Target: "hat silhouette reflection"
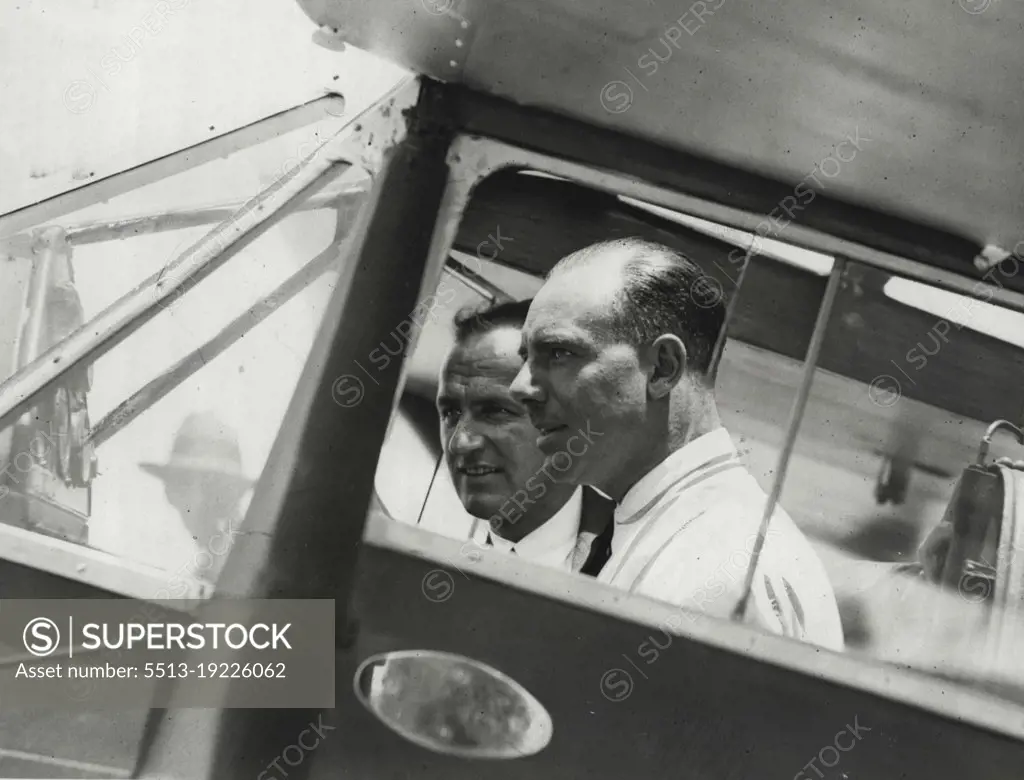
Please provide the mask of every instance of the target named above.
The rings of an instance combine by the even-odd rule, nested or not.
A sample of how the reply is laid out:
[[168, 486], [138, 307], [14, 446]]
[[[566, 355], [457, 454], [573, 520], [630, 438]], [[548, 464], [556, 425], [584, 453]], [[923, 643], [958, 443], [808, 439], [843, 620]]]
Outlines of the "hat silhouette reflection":
[[176, 434], [169, 459], [164, 463], [143, 462], [139, 467], [161, 480], [169, 503], [177, 510], [199, 553], [206, 553], [207, 562], [204, 566], [198, 554], [194, 559], [193, 574], [212, 581], [223, 564], [233, 533], [239, 526], [239, 503], [254, 483], [243, 472], [237, 435], [232, 428], [211, 412], [198, 412], [187, 415]]

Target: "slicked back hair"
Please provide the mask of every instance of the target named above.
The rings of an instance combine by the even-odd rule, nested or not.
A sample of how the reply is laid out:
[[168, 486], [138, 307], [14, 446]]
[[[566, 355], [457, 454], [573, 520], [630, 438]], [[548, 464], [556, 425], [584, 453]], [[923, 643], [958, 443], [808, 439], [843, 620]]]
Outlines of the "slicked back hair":
[[484, 334], [500, 327], [509, 326], [520, 328], [524, 325], [532, 299], [507, 302], [494, 304], [488, 303], [463, 308], [454, 317], [455, 338], [457, 344], [462, 344], [472, 336]]
[[623, 282], [612, 324], [614, 335], [637, 346], [647, 345], [663, 334], [677, 335], [686, 348], [688, 369], [710, 384], [714, 382], [713, 362], [716, 346], [726, 319], [726, 307], [717, 282], [713, 283], [695, 262], [672, 248], [637, 238], [627, 238], [598, 243], [577, 251], [558, 262], [549, 274], [549, 278], [574, 268], [593, 264], [597, 270], [608, 255], [617, 255], [621, 261], [615, 272], [621, 272]]

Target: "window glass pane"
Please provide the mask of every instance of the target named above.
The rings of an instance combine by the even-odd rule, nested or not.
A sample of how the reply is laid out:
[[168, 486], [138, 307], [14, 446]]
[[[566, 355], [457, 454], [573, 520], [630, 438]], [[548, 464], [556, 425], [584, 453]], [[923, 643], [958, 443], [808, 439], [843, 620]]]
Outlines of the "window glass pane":
[[[778, 617], [782, 634], [865, 657], [993, 686], [1005, 695], [1014, 695], [1005, 680], [1007, 659], [977, 652], [1002, 619], [973, 609], [971, 600], [997, 586], [997, 547], [959, 548], [945, 587], [926, 580], [917, 550], [945, 516], [961, 472], [975, 459], [985, 427], [998, 418], [1021, 421], [1021, 402], [1014, 392], [1024, 365], [1022, 316], [988, 305], [985, 292], [961, 297], [848, 262], [841, 278], [796, 440], [751, 591], [746, 621], [778, 635], [770, 615]], [[753, 235], [632, 200], [596, 193], [551, 177], [501, 174], [478, 187], [462, 221], [443, 281], [421, 304], [409, 327], [381, 336], [384, 354], [399, 355], [410, 333], [417, 337], [402, 397], [381, 456], [376, 482], [377, 494], [393, 519], [476, 545], [494, 533], [493, 514], [475, 512], [470, 492], [444, 458], [452, 440], [433, 399], [445, 406], [440, 380], [452, 374], [445, 364], [456, 344], [452, 320], [462, 306], [497, 300], [528, 300], [541, 288], [546, 273], [562, 256], [600, 241], [634, 236], [679, 249], [701, 267], [703, 291], [717, 294], [731, 311], [713, 394], [723, 424], [751, 481], [741, 488], [762, 501], [741, 510], [753, 541], [780, 470], [780, 459], [805, 371], [805, 361], [836, 259], [775, 240], [754, 241]], [[753, 544], [731, 556], [703, 582], [703, 593], [730, 594], [673, 604], [729, 620], [750, 569]], [[989, 459], [1024, 454], [1010, 436], [995, 440]], [[736, 497], [723, 494], [707, 508], [713, 514]], [[518, 551], [519, 558], [539, 567], [552, 564]], [[713, 535], [702, 542], [710, 552], [722, 553]], [[487, 546], [518, 550], [524, 539], [496, 545]], [[559, 198], [571, 188], [572, 208]], [[783, 567], [779, 584], [768, 572]], [[629, 592], [661, 598], [630, 586]]]
[[[525, 403], [500, 405], [514, 396], [511, 373], [477, 398], [472, 382], [487, 383], [485, 372], [470, 376], [446, 363], [472, 336], [457, 343], [453, 319], [464, 305], [485, 306], [491, 298], [526, 302], [539, 291], [549, 270], [564, 256], [602, 241], [635, 237], [677, 250], [696, 263], [698, 279], [687, 292], [689, 317], [719, 306], [732, 312], [713, 394], [725, 429], [719, 437], [735, 444], [747, 491], [761, 502], [746, 508], [740, 523], [746, 530], [737, 549], [716, 547], [724, 565], [689, 586], [688, 597], [672, 601], [677, 607], [727, 618], [740, 597], [766, 500], [772, 484], [807, 348], [833, 259], [770, 240], [746, 266], [754, 236], [633, 200], [591, 190], [557, 178], [517, 173], [494, 175], [476, 189], [462, 221], [441, 285], [416, 307], [430, 309], [431, 318], [411, 316], [409, 326], [383, 335], [382, 350], [397, 356], [410, 333], [418, 339], [410, 360], [405, 389], [379, 462], [376, 487], [381, 502], [394, 519], [466, 542], [494, 546], [494, 512], [483, 511], [469, 483], [489, 478], [462, 474], [482, 467], [508, 483], [484, 493], [502, 493], [501, 509], [513, 525], [531, 506], [566, 486], [552, 477], [557, 468], [546, 461], [533, 480], [520, 485], [519, 456], [537, 451], [539, 434], [529, 421]], [[512, 540], [511, 549], [528, 562], [578, 572], [593, 538], [583, 526], [591, 510], [565, 521], [558, 506], [537, 528]], [[841, 644], [840, 618], [822, 563], [812, 569], [823, 598], [831, 598], [830, 639]], [[790, 531], [813, 559], [815, 543], [803, 537], [799, 517]], [[466, 267], [477, 273], [484, 285], [459, 277]], [[723, 335], [715, 331], [706, 349], [713, 355]], [[513, 352], [501, 358], [521, 366]], [[446, 412], [452, 392], [460, 401]], [[441, 418], [450, 414], [461, 422], [448, 424]], [[561, 508], [573, 513], [571, 495]], [[582, 556], [567, 548], [581, 543]], [[598, 287], [603, 279], [595, 277], [586, 281]], [[517, 335], [508, 348], [520, 346]]]
[[[976, 295], [954, 294], [850, 262], [844, 274], [781, 500], [816, 540], [840, 599], [849, 651], [942, 675], [990, 685], [1008, 695], [1006, 660], [994, 656], [998, 632], [1013, 621], [1020, 604], [999, 606], [1008, 586], [996, 582], [1012, 566], [1014, 513], [1004, 506], [1004, 496], [1024, 486], [1021, 470], [988, 473], [967, 473], [976, 460], [986, 428], [998, 418], [1021, 421], [1019, 381], [1024, 364], [1024, 316], [986, 303], [990, 293], [976, 287]], [[1024, 452], [1012, 436], [1002, 435], [993, 440], [987, 463], [1003, 456], [1021, 462]], [[1002, 561], [998, 549], [999, 534], [1010, 544]], [[947, 532], [957, 540], [951, 553]]]
[[[86, 545], [155, 572], [169, 572], [208, 590], [226, 556], [230, 528], [237, 529], [285, 413], [336, 279], [344, 247], [333, 246], [339, 210], [347, 230], [361, 202], [367, 181], [352, 169], [303, 200], [302, 204], [203, 280], [165, 302], [161, 312], [99, 359], [86, 373], [75, 373], [55, 396], [41, 399], [37, 419], [28, 414], [0, 437], [0, 462], [5, 463], [7, 497], [0, 505], [1, 521]], [[43, 322], [40, 344], [43, 350], [167, 266], [242, 204], [288, 171], [342, 125], [336, 117], [152, 184], [56, 221], [62, 232], [52, 292], [43, 308], [31, 304], [33, 269], [30, 234], [5, 241], [8, 257], [0, 289], [10, 304], [1, 320], [6, 376], [25, 363], [26, 323]], [[95, 468], [82, 467], [81, 447], [46, 442], [80, 441], [90, 429], [97, 436]]]

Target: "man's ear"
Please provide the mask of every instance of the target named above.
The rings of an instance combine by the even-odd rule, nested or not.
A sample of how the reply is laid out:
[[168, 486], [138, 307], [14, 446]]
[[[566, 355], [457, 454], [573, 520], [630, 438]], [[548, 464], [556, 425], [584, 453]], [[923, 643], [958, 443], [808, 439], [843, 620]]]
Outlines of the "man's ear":
[[685, 346], [677, 336], [666, 334], [657, 338], [651, 345], [648, 352], [650, 367], [648, 379], [648, 390], [652, 397], [657, 398], [666, 397], [684, 377], [687, 367], [687, 355]]

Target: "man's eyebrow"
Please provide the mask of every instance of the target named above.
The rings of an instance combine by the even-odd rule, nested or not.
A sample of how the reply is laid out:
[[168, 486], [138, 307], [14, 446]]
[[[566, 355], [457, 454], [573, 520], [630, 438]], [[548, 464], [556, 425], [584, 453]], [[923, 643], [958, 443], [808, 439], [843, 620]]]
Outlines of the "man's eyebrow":
[[533, 347], [547, 347], [565, 345], [584, 347], [588, 344], [587, 340], [580, 335], [571, 331], [548, 331], [535, 334], [532, 340]]

